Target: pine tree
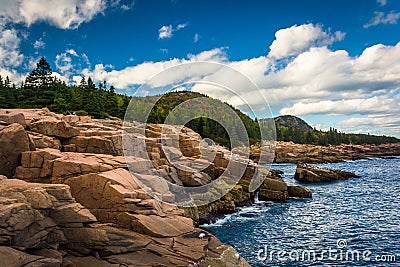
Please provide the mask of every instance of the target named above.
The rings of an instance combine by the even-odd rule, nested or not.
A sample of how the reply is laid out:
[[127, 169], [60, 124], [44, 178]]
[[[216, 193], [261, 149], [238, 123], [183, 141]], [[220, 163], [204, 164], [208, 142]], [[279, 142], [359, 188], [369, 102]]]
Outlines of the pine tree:
[[25, 101], [25, 104], [28, 106], [41, 108], [52, 104], [55, 97], [55, 93], [53, 89], [54, 77], [52, 77], [52, 72], [51, 68], [49, 64], [43, 56], [37, 64], [35, 69], [27, 75], [25, 83], [24, 88], [28, 97]]
[[106, 95], [105, 106], [105, 110], [109, 115], [114, 116], [118, 116], [119, 113], [118, 100], [113, 86], [111, 86], [109, 91], [108, 91]]
[[43, 56], [37, 64], [35, 69], [30, 73], [28, 75], [26, 79], [25, 86], [38, 87], [50, 87], [54, 79], [52, 76], [52, 71], [50, 65]]

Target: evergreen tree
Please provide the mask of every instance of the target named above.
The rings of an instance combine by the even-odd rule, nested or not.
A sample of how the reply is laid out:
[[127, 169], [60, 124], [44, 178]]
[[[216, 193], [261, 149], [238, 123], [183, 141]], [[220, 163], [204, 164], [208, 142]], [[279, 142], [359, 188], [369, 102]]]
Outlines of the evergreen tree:
[[25, 101], [25, 105], [32, 107], [39, 107], [48, 106], [53, 103], [55, 93], [52, 87], [54, 82], [54, 78], [52, 76], [52, 72], [51, 68], [49, 64], [43, 56], [38, 63], [35, 69], [27, 75], [24, 87], [24, 89], [29, 97]]
[[106, 96], [105, 105], [105, 109], [108, 114], [112, 116], [118, 116], [119, 112], [118, 100], [113, 86], [111, 86], [109, 91], [107, 92]]
[[43, 56], [37, 64], [35, 69], [30, 73], [28, 75], [26, 79], [25, 86], [32, 87], [40, 88], [45, 87], [50, 87], [53, 81], [52, 72], [50, 65], [46, 60]]

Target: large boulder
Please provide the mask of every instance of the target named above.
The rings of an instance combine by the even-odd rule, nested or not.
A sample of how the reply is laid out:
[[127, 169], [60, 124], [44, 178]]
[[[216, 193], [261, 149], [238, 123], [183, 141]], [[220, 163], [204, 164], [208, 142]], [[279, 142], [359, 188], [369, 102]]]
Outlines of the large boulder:
[[28, 135], [24, 128], [19, 124], [15, 123], [3, 128], [0, 132], [0, 174], [10, 177], [14, 175], [16, 167], [19, 165], [22, 152], [26, 151], [35, 150], [35, 148], [33, 144], [30, 140]]
[[0, 246], [0, 261], [2, 266], [13, 267], [19, 267], [23, 266], [30, 267], [60, 267], [63, 261], [51, 258], [46, 258], [41, 256], [31, 255], [17, 250], [10, 247]]
[[[98, 154], [88, 154], [68, 152], [61, 152], [57, 150], [48, 148], [34, 151], [22, 153], [22, 166], [17, 167], [14, 178], [16, 178], [33, 182], [44, 181], [54, 183], [62, 183], [65, 179], [91, 173], [97, 173], [123, 167], [127, 167], [124, 157], [120, 156], [114, 157], [110, 155]], [[132, 170], [142, 171], [147, 169], [147, 161], [144, 159], [138, 159], [131, 164]]]
[[260, 188], [259, 193], [259, 199], [262, 200], [281, 201], [285, 201], [289, 198], [287, 185], [282, 179], [278, 178], [266, 178]]
[[288, 191], [289, 197], [307, 198], [311, 198], [312, 196], [312, 192], [307, 188], [300, 186], [288, 186]]
[[142, 215], [131, 215], [132, 220], [131, 222], [133, 230], [140, 233], [155, 237], [174, 237], [185, 234], [194, 230], [194, 227], [192, 219], [180, 216], [174, 216], [162, 217], [155, 215], [148, 215], [150, 216]]
[[0, 121], [3, 121], [9, 124], [17, 123], [23, 126], [26, 126], [25, 115], [24, 117], [23, 113], [17, 112], [10, 112], [12, 113], [0, 114]]
[[[67, 179], [65, 183], [70, 185], [73, 196], [86, 207], [101, 221], [114, 223], [122, 227], [128, 228], [132, 228], [132, 220], [137, 220], [136, 217], [131, 217], [132, 214], [147, 215], [155, 215], [164, 217], [167, 215], [182, 215], [183, 211], [178, 209], [176, 206], [166, 204], [152, 198], [139, 186], [138, 175], [133, 175], [125, 169], [120, 168], [114, 170], [98, 173], [87, 174]], [[140, 179], [144, 182], [143, 186], [150, 186], [160, 178], [148, 175], [141, 175]], [[167, 185], [157, 184], [161, 188], [156, 188], [163, 194], [159, 197], [170, 197], [170, 193]]]
[[326, 168], [322, 168], [310, 165], [304, 164], [298, 164], [296, 170], [294, 178], [296, 180], [303, 183], [319, 183], [332, 182], [340, 180], [345, 180], [351, 178], [355, 178], [360, 177], [353, 173], [339, 170], [335, 170]]
[[10, 245], [14, 247], [33, 250], [44, 249], [52, 249], [62, 244], [71, 243], [80, 243], [80, 246], [84, 246], [89, 250], [95, 244], [103, 244], [105, 238], [102, 230], [98, 230], [94, 229], [86, 230], [87, 225], [98, 221], [90, 212], [72, 198], [68, 185], [52, 185], [28, 183], [20, 180], [12, 179], [4, 179], [0, 184], [0, 230], [1, 234], [0, 245]]
[[46, 148], [51, 148], [59, 150], [61, 150], [61, 142], [57, 139], [54, 137], [47, 136], [39, 133], [32, 132], [28, 132], [29, 135], [35, 145], [35, 146], [37, 149]]
[[55, 119], [45, 119], [34, 122], [30, 124], [30, 129], [31, 131], [40, 133], [45, 135], [63, 138], [72, 138], [70, 137], [78, 136], [80, 132], [79, 130], [71, 126], [67, 123], [63, 121], [60, 121], [54, 118]]

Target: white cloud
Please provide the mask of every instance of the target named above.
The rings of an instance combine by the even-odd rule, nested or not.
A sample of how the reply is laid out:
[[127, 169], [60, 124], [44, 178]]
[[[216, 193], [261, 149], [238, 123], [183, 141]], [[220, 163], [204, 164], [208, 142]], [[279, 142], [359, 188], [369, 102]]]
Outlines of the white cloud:
[[7, 68], [13, 68], [18, 66], [22, 63], [24, 56], [20, 53], [19, 49], [20, 43], [20, 39], [15, 29], [7, 29], [0, 32], [0, 66]]
[[193, 38], [193, 42], [196, 43], [199, 41], [200, 37], [201, 36], [197, 33], [196, 32]]
[[167, 48], [160, 48], [160, 51], [164, 54], [168, 54], [168, 52], [169, 52]]
[[341, 121], [337, 123], [340, 127], [345, 129], [349, 132], [362, 133], [369, 133], [383, 135], [388, 135], [395, 136], [400, 138], [400, 118], [398, 115], [394, 115], [378, 116], [369, 115], [361, 118], [352, 118]]
[[43, 49], [45, 47], [45, 43], [42, 39], [41, 37], [40, 39], [36, 40], [33, 46], [34, 46], [35, 49]]
[[71, 52], [67, 50], [66, 52], [56, 55], [55, 65], [57, 69], [58, 70], [63, 74], [68, 72], [72, 69], [73, 65], [72, 64], [72, 60], [71, 56], [72, 56], [77, 52], [73, 51], [72, 52], [74, 53], [68, 53]]
[[172, 25], [164, 25], [166, 26], [162, 26], [159, 30], [159, 37], [157, 38], [161, 39], [170, 38], [172, 37]]
[[[120, 70], [108, 69], [102, 65], [96, 65], [93, 70], [87, 69], [82, 74], [93, 77], [95, 81], [105, 80], [119, 89], [128, 89], [146, 82], [148, 78], [170, 67], [189, 62], [206, 61], [211, 61], [223, 63], [242, 72], [253, 80], [258, 86], [273, 108], [279, 108], [283, 114], [288, 113], [297, 115], [318, 114], [340, 115], [361, 114], [369, 117], [378, 115], [385, 116], [398, 116], [399, 110], [400, 50], [400, 42], [394, 46], [387, 46], [380, 44], [369, 47], [359, 56], [355, 57], [350, 56], [345, 50], [332, 51], [326, 46], [311, 47], [287, 61], [279, 71], [273, 71], [276, 61], [268, 56], [264, 56], [236, 61], [229, 61], [227, 54], [227, 48], [219, 48], [196, 54], [190, 54], [185, 58], [174, 58], [169, 60], [157, 62], [146, 62]], [[264, 101], [256, 89], [247, 87], [232, 75], [228, 75], [228, 82], [226, 73], [218, 68], [212, 69], [199, 66], [192, 69], [179, 69], [175, 72], [167, 76], [159, 75], [158, 80], [149, 85], [154, 87], [163, 86], [177, 81], [222, 80], [231, 85], [235, 92], [231, 96], [214, 86], [199, 85], [192, 89], [229, 102], [236, 107], [243, 108], [244, 100], [255, 108], [265, 109]], [[347, 127], [349, 131], [355, 129]]]
[[15, 23], [23, 23], [29, 26], [38, 21], [44, 21], [59, 28], [66, 29], [77, 29], [81, 23], [90, 21], [98, 14], [103, 12], [106, 7], [106, 0], [4, 0], [0, 8], [0, 17], [4, 20]]
[[374, 114], [386, 114], [395, 112], [400, 113], [400, 95], [393, 96], [385, 94], [385, 95], [376, 96], [368, 98], [347, 99], [331, 101], [333, 100], [325, 100], [317, 102], [307, 103], [297, 103], [290, 107], [284, 108], [280, 110], [280, 114], [285, 115], [295, 115], [318, 114], [343, 115], [361, 114], [365, 115]]
[[[98, 64], [92, 68], [87, 55], [79, 53], [70, 48], [56, 56], [56, 71], [62, 76], [79, 84], [82, 75], [93, 78], [96, 83], [104, 80], [118, 89], [132, 89], [146, 82], [152, 76], [166, 69], [182, 63], [208, 61], [223, 63], [242, 72], [255, 82], [272, 107], [283, 112], [297, 115], [318, 114], [338, 114], [347, 115], [357, 113], [367, 117], [358, 119], [360, 125], [368, 119], [368, 123], [384, 124], [384, 120], [377, 119], [377, 115], [392, 119], [399, 115], [400, 42], [394, 46], [376, 45], [366, 48], [360, 56], [352, 57], [344, 50], [333, 51], [326, 46], [344, 37], [344, 33], [338, 32], [334, 33], [324, 32], [319, 25], [306, 24], [292, 27], [278, 31], [269, 55], [235, 61], [229, 61], [226, 47], [217, 48], [196, 54], [190, 54], [183, 58], [177, 58], [156, 62], [145, 62], [117, 70], [108, 65]], [[200, 86], [193, 89], [222, 99], [239, 108], [243, 108], [243, 100], [261, 109], [265, 109], [264, 101], [255, 88], [249, 88], [233, 75], [228, 75], [219, 68], [199, 65], [194, 68], [181, 68], [167, 76], [161, 74], [149, 87], [163, 86], [178, 81], [196, 81], [221, 80], [232, 86], [235, 92], [231, 96], [210, 86]], [[15, 64], [21, 64], [17, 57], [23, 57], [19, 52], [19, 39], [17, 33], [11, 30], [4, 31], [0, 32], [0, 61], [3, 62], [5, 53], [1, 53], [3, 46], [17, 53]], [[21, 79], [16, 72], [2, 67], [5, 63], [0, 63], [0, 74], [4, 77], [6, 73], [17, 81]], [[284, 59], [280, 68], [276, 71], [276, 59]], [[292, 43], [290, 33], [301, 38]], [[350, 130], [347, 122], [340, 124]], [[394, 125], [391, 129], [392, 133], [396, 129]], [[171, 24], [171, 36], [174, 30]]]
[[[175, 58], [164, 61], [156, 62], [146, 62], [133, 66], [127, 67], [121, 70], [108, 70], [107, 67], [102, 64], [97, 64], [93, 70], [87, 69], [83, 70], [81, 74], [83, 75], [92, 77], [96, 82], [106, 80], [108, 84], [115, 86], [118, 89], [127, 89], [132, 86], [144, 84], [143, 83], [152, 76], [170, 67], [180, 64], [190, 62], [203, 61], [226, 62], [226, 55], [225, 48], [219, 48], [208, 51], [205, 51], [196, 55], [189, 54], [187, 58], [179, 59]], [[200, 73], [212, 74], [212, 70], [205, 69], [196, 69], [195, 71], [187, 70], [187, 72], [182, 71], [178, 71], [173, 75], [169, 77], [162, 77], [166, 80], [161, 79], [156, 82], [162, 82], [159, 86], [165, 85], [172, 81], [186, 77], [191, 77], [196, 76]]]
[[387, 4], [387, 0], [377, 0], [377, 3], [381, 6], [385, 6]]
[[170, 24], [171, 25], [166, 25], [162, 26], [159, 30], [159, 35], [158, 39], [163, 39], [170, 38], [173, 36], [173, 32], [174, 32], [178, 31], [187, 27], [188, 23], [181, 23], [183, 24], [178, 24], [175, 28]]
[[275, 34], [275, 39], [270, 47], [270, 51], [268, 56], [272, 58], [279, 59], [298, 55], [301, 53], [306, 51], [312, 47], [329, 45], [336, 41], [339, 41], [343, 39], [345, 34], [342, 32], [335, 32], [333, 35], [324, 31], [321, 26], [317, 25], [309, 24], [304, 24], [302, 25], [295, 25], [291, 27], [279, 30]]
[[90, 62], [88, 56], [84, 53], [80, 55], [73, 49], [66, 49], [65, 52], [56, 55], [55, 62], [56, 69], [59, 73], [62, 80], [69, 81], [74, 81], [73, 76], [78, 72], [86, 68], [86, 69], [90, 67]]
[[367, 28], [381, 24], [397, 24], [397, 23], [400, 18], [400, 12], [396, 12], [392, 11], [391, 12], [385, 15], [385, 13], [381, 12], [375, 12], [375, 16], [366, 24], [362, 27]]

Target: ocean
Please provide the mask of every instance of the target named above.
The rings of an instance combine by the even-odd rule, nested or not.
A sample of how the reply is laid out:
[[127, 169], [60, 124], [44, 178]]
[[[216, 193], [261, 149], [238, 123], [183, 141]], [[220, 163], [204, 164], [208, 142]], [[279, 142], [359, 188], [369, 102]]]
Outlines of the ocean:
[[[400, 266], [400, 157], [382, 158], [324, 164], [318, 164], [318, 166], [354, 172], [362, 177], [330, 183], [304, 185], [313, 192], [313, 199], [291, 199], [285, 203], [256, 201], [253, 206], [240, 208], [237, 213], [228, 215], [214, 223], [201, 226], [215, 235], [224, 243], [232, 246], [253, 266]], [[284, 179], [290, 186], [298, 184], [293, 178], [296, 166], [292, 164], [274, 164], [272, 168], [282, 170]]]

